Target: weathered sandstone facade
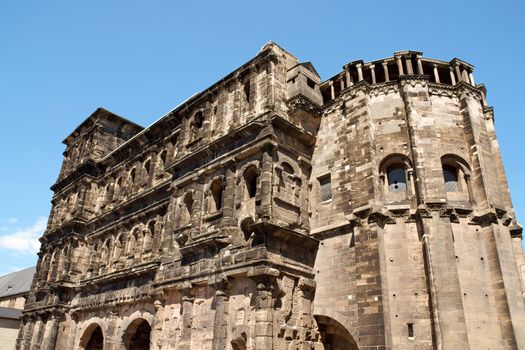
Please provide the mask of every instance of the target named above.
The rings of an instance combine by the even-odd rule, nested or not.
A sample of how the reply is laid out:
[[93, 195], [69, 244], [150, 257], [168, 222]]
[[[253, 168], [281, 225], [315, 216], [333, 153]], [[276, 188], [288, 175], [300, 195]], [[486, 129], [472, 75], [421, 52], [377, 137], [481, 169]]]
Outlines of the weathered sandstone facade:
[[100, 108], [67, 137], [62, 170], [53, 188], [53, 206], [39, 256], [38, 269], [26, 307], [17, 345], [18, 349], [210, 349], [303, 350], [370, 349], [525, 349], [524, 257], [521, 245], [521, 229], [516, 222], [495, 133], [493, 111], [485, 102], [485, 86], [474, 83], [472, 65], [457, 59], [447, 62], [422, 57], [420, 52], [402, 51], [389, 58], [367, 63], [361, 61], [349, 62], [341, 73], [323, 83], [311, 63], [302, 63], [280, 47], [269, 42], [257, 56], [203, 92], [196, 94], [146, 129]]

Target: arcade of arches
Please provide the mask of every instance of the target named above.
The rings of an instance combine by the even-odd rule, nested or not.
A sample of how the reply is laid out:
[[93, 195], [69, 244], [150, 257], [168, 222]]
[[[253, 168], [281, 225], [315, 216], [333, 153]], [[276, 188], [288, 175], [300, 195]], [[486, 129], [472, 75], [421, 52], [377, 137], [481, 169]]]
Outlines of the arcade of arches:
[[[327, 316], [316, 315], [315, 317], [320, 333], [320, 340], [325, 350], [358, 350], [356, 343], [352, 336], [346, 328], [337, 321]], [[128, 350], [150, 350], [151, 326], [145, 319], [138, 318], [129, 325], [123, 335], [121, 348]], [[80, 349], [85, 350], [104, 350], [104, 336], [101, 327], [97, 324], [93, 322], [85, 331], [83, 336], [80, 341]], [[245, 340], [240, 346], [235, 340], [231, 342], [232, 349], [246, 349], [246, 345]]]
[[[150, 343], [151, 325], [145, 320], [140, 318], [133, 321], [128, 327], [124, 333], [122, 341], [123, 347], [127, 350], [150, 350]], [[87, 328], [80, 342], [80, 348], [83, 350], [104, 350], [104, 336], [101, 327], [97, 324], [93, 324]]]

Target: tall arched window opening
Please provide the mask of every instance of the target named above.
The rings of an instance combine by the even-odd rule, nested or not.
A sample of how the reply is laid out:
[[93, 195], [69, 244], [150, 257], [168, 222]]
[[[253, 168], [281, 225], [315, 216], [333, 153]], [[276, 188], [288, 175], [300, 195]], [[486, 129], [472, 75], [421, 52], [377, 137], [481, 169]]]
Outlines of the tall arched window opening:
[[250, 166], [249, 168], [245, 170], [244, 175], [245, 187], [247, 200], [249, 198], [254, 198], [256, 194], [257, 190], [258, 171], [257, 170], [255, 166]]

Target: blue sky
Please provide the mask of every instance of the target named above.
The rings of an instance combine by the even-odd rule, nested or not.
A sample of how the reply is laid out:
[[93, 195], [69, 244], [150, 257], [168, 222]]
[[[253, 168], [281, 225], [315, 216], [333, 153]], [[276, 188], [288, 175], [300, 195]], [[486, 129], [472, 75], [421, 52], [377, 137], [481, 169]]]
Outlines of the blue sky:
[[304, 61], [312, 61], [324, 80], [338, 72], [345, 63], [359, 59], [369, 60], [389, 56], [395, 51], [406, 49], [423, 51], [425, 56], [446, 60], [458, 57], [475, 65], [475, 81], [488, 87], [488, 103], [494, 105], [497, 131], [518, 219], [525, 220], [525, 185], [522, 179], [525, 165], [520, 142], [525, 134], [525, 126], [522, 103], [525, 99], [525, 26], [523, 1], [442, 1], [434, 2], [412, 1], [260, 1], [254, 4], [244, 1], [104, 1], [4, 1], [0, 3], [0, 147], [2, 158], [0, 177], [0, 275], [36, 264], [37, 239], [43, 232], [49, 212], [52, 193], [49, 189], [58, 175], [64, 149], [61, 141], [100, 105], [145, 127], [188, 97], [210, 85], [255, 55], [264, 43], [272, 39]]

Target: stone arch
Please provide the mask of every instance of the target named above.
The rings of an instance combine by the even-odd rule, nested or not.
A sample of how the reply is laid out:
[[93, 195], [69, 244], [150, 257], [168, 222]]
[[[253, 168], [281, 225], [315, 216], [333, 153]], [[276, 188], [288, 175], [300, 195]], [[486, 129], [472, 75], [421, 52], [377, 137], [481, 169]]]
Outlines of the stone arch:
[[405, 154], [394, 153], [384, 157], [380, 162], [379, 169], [380, 183], [381, 181], [383, 192], [383, 199], [386, 201], [397, 201], [407, 199], [409, 196], [414, 194], [415, 190], [413, 179], [413, 171], [411, 161]]
[[470, 180], [471, 174], [471, 169], [468, 162], [458, 155], [449, 153], [442, 156], [441, 159], [445, 189], [447, 195], [447, 199], [456, 200], [466, 200], [473, 201], [473, 196]]
[[[152, 313], [146, 310], [138, 310], [134, 312], [122, 322], [120, 338], [124, 349], [129, 350], [149, 350], [149, 342], [151, 339], [151, 333], [154, 321], [154, 317]], [[148, 337], [147, 347], [144, 346], [144, 332], [149, 332]], [[142, 332], [138, 334], [137, 332]]]
[[260, 170], [254, 165], [253, 165], [246, 168], [243, 172], [243, 178], [245, 186], [245, 190], [244, 199], [253, 198], [256, 196], [259, 179], [260, 174]]
[[103, 350], [104, 346], [105, 335], [103, 329], [98, 323], [95, 322], [88, 325], [83, 332], [79, 344], [79, 348], [82, 350]]
[[217, 176], [210, 181], [208, 195], [209, 193], [208, 206], [208, 212], [211, 213], [215, 212], [221, 209], [223, 205], [223, 197], [225, 186], [224, 176]]
[[471, 169], [469, 164], [465, 159], [460, 156], [456, 154], [448, 153], [449, 154], [445, 154], [441, 157], [441, 161], [443, 165], [448, 165], [456, 167], [460, 169], [465, 175], [469, 175], [469, 177], [471, 173]]
[[357, 336], [351, 333], [345, 325], [344, 319], [340, 314], [333, 312], [328, 315], [324, 314], [316, 314], [314, 315], [321, 337], [321, 341], [323, 345], [328, 346], [326, 349], [335, 350], [358, 350], [359, 348], [355, 340]]

